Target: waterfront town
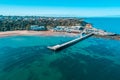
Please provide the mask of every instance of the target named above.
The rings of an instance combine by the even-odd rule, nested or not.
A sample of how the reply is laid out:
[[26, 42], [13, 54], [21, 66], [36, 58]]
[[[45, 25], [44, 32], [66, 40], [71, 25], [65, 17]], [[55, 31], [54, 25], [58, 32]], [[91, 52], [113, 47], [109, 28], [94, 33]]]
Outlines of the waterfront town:
[[0, 34], [1, 32], [14, 31], [25, 31], [23, 30], [31, 31], [47, 31], [45, 32], [50, 31], [51, 33], [54, 32], [59, 32], [59, 33], [61, 32], [78, 34], [83, 33], [85, 34], [94, 33], [94, 36], [97, 37], [107, 38], [120, 40], [120, 38], [119, 34], [117, 34], [105, 31], [105, 30], [95, 28], [92, 24], [85, 21], [84, 20], [83, 18], [69, 17], [49, 17], [33, 16], [2, 16], [1, 14], [0, 19]]

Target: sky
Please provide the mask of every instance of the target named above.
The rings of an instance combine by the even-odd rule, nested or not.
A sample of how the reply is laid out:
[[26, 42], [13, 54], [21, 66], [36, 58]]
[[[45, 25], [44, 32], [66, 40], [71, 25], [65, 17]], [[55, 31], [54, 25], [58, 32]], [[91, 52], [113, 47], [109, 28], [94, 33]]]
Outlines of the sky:
[[82, 17], [99, 17], [104, 16], [102, 17], [107, 16], [120, 16], [120, 0], [0, 0], [0, 15], [19, 15], [24, 16], [28, 15], [29, 16], [33, 15], [38, 16], [71, 16], [75, 17], [73, 16]]

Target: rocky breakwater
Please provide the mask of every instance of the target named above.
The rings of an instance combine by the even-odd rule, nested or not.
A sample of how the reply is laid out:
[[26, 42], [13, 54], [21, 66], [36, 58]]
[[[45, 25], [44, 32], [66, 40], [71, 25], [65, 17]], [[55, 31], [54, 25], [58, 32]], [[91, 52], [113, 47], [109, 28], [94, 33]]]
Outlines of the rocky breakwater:
[[115, 34], [113, 35], [94, 35], [94, 37], [104, 38], [109, 39], [120, 40], [120, 34]]

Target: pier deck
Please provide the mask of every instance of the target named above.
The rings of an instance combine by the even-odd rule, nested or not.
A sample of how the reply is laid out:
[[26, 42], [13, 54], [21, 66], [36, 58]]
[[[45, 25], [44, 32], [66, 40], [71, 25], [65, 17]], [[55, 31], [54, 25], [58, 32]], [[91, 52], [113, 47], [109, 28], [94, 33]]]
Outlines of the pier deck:
[[62, 44], [58, 44], [54, 46], [48, 46], [47, 48], [55, 51], [65, 47], [77, 42], [87, 38], [93, 35], [93, 33], [89, 33], [91, 34], [88, 34], [84, 36], [82, 36], [73, 40], [66, 42]]

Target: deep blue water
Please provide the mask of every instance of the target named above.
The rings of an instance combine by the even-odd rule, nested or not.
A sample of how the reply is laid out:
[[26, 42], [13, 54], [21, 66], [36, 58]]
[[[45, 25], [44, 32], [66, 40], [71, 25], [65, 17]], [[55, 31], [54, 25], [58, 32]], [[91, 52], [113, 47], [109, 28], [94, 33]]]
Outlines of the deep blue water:
[[113, 17], [101, 17], [103, 18], [99, 17], [101, 18], [85, 18], [85, 21], [92, 23], [94, 27], [98, 28], [103, 29], [110, 32], [119, 33], [120, 35], [120, 16], [119, 18]]
[[[120, 80], [120, 45], [120, 41], [114, 40], [105, 39], [101, 38], [97, 38], [91, 37], [74, 45], [60, 51], [56, 52], [47, 49], [47, 46], [52, 45], [59, 44], [73, 39], [77, 37], [71, 37], [62, 35], [60, 36], [12, 36], [8, 37], [0, 38], [0, 80]], [[105, 25], [109, 26], [105, 23], [99, 24], [100, 19], [96, 19], [96, 21], [94, 22], [95, 19], [87, 19], [88, 21], [93, 23], [96, 25], [98, 24], [98, 26], [102, 25], [101, 29], [102, 28], [106, 29], [108, 31], [112, 30], [119, 33], [119, 31], [117, 30], [106, 28], [102, 26]], [[103, 22], [104, 18], [100, 20], [102, 20]], [[114, 24], [113, 22], [112, 25]]]

